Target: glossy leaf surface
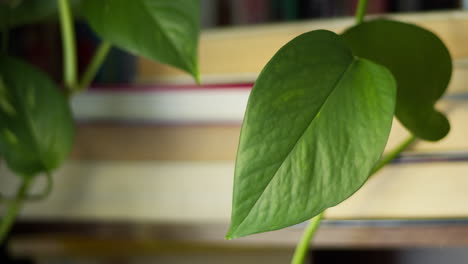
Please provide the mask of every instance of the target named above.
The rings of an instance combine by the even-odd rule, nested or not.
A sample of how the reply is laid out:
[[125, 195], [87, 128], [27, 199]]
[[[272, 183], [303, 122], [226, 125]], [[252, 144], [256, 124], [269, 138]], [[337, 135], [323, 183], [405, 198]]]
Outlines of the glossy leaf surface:
[[368, 59], [385, 66], [391, 71], [397, 82], [398, 90], [397, 97], [396, 116], [403, 125], [419, 138], [432, 141], [441, 139], [449, 132], [450, 126], [446, 117], [434, 108], [434, 104], [444, 93], [450, 80], [452, 70], [451, 57], [443, 42], [433, 33], [415, 25], [394, 21], [380, 19], [363, 23], [353, 27], [343, 33], [343, 37], [350, 46], [355, 55]]
[[51, 80], [44, 74], [32, 66], [11, 57], [0, 57], [0, 154], [5, 160], [8, 166], [19, 175], [26, 176], [32, 176], [38, 173], [53, 170], [61, 164], [71, 150], [73, 135], [73, 122], [66, 98], [62, 94]]
[[120, 0], [83, 0], [83, 11], [85, 16], [93, 29], [103, 38], [122, 48], [132, 52], [179, 68], [188, 72], [198, 79], [197, 51], [199, 28], [199, 1], [195, 0]]
[[373, 167], [382, 153], [388, 137], [394, 112], [396, 85], [390, 72], [383, 67], [366, 60], [355, 58], [339, 36], [329, 31], [313, 31], [299, 36], [282, 47], [267, 64], [256, 81], [250, 96], [242, 129], [236, 163], [231, 226], [226, 238], [234, 238], [256, 233], [283, 228], [309, 219], [326, 209], [343, 201], [358, 189], [367, 179]]

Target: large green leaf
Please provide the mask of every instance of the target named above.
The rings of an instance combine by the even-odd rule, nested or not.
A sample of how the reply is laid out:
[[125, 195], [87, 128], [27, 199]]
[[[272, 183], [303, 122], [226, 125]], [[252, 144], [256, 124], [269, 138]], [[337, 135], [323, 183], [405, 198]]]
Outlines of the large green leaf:
[[354, 57], [340, 36], [328, 31], [313, 31], [298, 36], [279, 50], [263, 69], [252, 90], [242, 128], [236, 164], [231, 225], [227, 238], [234, 238], [254, 233], [278, 229], [302, 222], [343, 201], [356, 191], [366, 180], [382, 153], [388, 137], [394, 112], [396, 85], [390, 72], [383, 67], [366, 60]]
[[435, 141], [442, 138], [450, 131], [450, 126], [446, 116], [435, 110], [434, 105], [446, 90], [451, 76], [452, 67], [450, 54], [444, 44], [434, 33], [417, 26], [395, 21], [379, 19], [357, 25], [343, 33], [343, 37], [350, 46], [355, 55], [366, 58], [385, 66], [392, 72], [397, 82], [398, 89], [397, 98], [396, 115], [400, 122], [415, 135], [422, 139]]
[[[13, 27], [35, 22], [40, 21], [46, 19], [57, 18], [57, 0], [10, 0], [3, 3], [0, 0], [0, 26], [4, 26]], [[71, 0], [71, 4], [75, 12], [79, 4], [80, 0]]]
[[93, 29], [103, 38], [124, 49], [179, 68], [192, 74], [198, 80], [197, 52], [199, 28], [199, 0], [193, 0], [98, 0], [83, 0], [83, 11], [85, 16]]
[[54, 84], [48, 77], [32, 66], [11, 57], [0, 57], [0, 155], [4, 158], [11, 169], [22, 176], [31, 176], [41, 172], [50, 171], [58, 167], [66, 157], [71, 149], [73, 137], [73, 123], [67, 100]]

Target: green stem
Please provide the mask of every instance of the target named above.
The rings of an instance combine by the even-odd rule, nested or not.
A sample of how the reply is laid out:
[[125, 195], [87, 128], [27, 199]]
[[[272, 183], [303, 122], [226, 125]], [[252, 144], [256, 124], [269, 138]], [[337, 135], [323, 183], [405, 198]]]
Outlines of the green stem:
[[[23, 199], [23, 201], [40, 201], [48, 197], [50, 194], [52, 190], [53, 186], [53, 181], [52, 176], [49, 172], [45, 174], [46, 178], [46, 185], [45, 189], [41, 192], [36, 194], [26, 194]], [[0, 203], [10, 203], [17, 199], [15, 195], [15, 197], [10, 197], [4, 196], [0, 194]]]
[[[305, 257], [310, 245], [310, 242], [314, 235], [325, 212], [324, 210], [323, 212], [316, 216], [310, 220], [308, 225], [304, 232], [300, 242], [299, 243], [296, 248], [291, 264], [300, 264], [304, 263]], [[402, 142], [394, 149], [382, 158], [374, 168], [371, 174], [371, 176], [377, 172], [390, 162], [397, 157], [409, 146], [416, 140], [415, 136], [411, 135]]]
[[63, 55], [63, 61], [64, 69], [63, 76], [65, 85], [68, 91], [72, 91], [77, 83], [77, 63], [76, 52], [75, 31], [73, 25], [73, 17], [72, 12], [70, 6], [69, 0], [57, 0], [59, 7], [61, 30], [62, 35]]
[[372, 175], [379, 171], [381, 169], [390, 162], [397, 157], [409, 146], [417, 139], [414, 135], [411, 135], [402, 142], [394, 149], [391, 151], [380, 160], [374, 168], [371, 174]]
[[310, 244], [310, 242], [312, 238], [317, 230], [322, 218], [325, 211], [324, 211], [310, 220], [309, 223], [304, 232], [299, 243], [296, 248], [291, 264], [300, 264], [304, 263], [305, 258], [307, 254]]
[[367, 6], [368, 0], [359, 0], [358, 5], [357, 7], [355, 16], [356, 20], [356, 24], [358, 24], [362, 23], [367, 9]]
[[74, 91], [75, 92], [80, 92], [85, 90], [90, 84], [94, 78], [99, 69], [105, 60], [111, 48], [111, 43], [107, 42], [108, 41], [103, 41], [99, 46], [91, 61], [86, 70], [78, 86]]
[[3, 243], [13, 224], [20, 209], [23, 201], [27, 194], [29, 188], [32, 182], [33, 177], [24, 177], [16, 195], [16, 199], [10, 202], [9, 206], [7, 210], [1, 220], [0, 225], [0, 245]]

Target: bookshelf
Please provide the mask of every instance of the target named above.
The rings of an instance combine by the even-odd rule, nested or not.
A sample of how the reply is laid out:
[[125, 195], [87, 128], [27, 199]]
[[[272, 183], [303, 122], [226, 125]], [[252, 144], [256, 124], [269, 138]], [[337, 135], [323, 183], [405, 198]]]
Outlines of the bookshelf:
[[[275, 24], [256, 25], [244, 26], [230, 28], [210, 29], [203, 32], [200, 39], [199, 53], [200, 71], [202, 75], [202, 83], [217, 83], [221, 81], [240, 82], [248, 82], [254, 80], [257, 75], [266, 63], [279, 48], [294, 37], [310, 30], [325, 29], [339, 33], [354, 23], [354, 18], [348, 17], [346, 18], [329, 18], [317, 20], [299, 21]], [[464, 11], [435, 12], [391, 14], [383, 15], [386, 17], [417, 24], [435, 32], [446, 43], [457, 66], [451, 84], [451, 89], [463, 87], [460, 83], [468, 76], [462, 72], [466, 69], [468, 54], [468, 48], [464, 44], [468, 38], [468, 34], [465, 29], [468, 25], [468, 13]], [[139, 73], [135, 80], [139, 83], [194, 83], [191, 79], [178, 70], [143, 59], [137, 61]]]
[[[152, 256], [176, 254], [198, 254], [218, 252], [218, 254], [263, 252], [269, 254], [280, 252], [287, 256], [291, 254], [302, 232], [303, 225], [296, 226], [273, 232], [260, 234], [231, 241], [223, 240], [224, 234], [228, 226], [224, 224], [160, 224], [142, 223], [134, 224], [127, 222], [102, 223], [98, 222], [23, 222], [15, 227], [15, 237], [11, 242], [10, 247], [14, 255], [22, 256], [26, 255], [39, 256], [43, 258], [56, 258], [61, 256], [74, 257], [95, 257], [136, 256], [147, 255]], [[365, 221], [359, 220], [349, 221], [338, 221], [324, 220], [312, 244], [317, 249], [347, 248], [352, 249], [368, 249], [437, 248], [464, 247], [468, 246], [468, 224], [467, 220], [439, 221]]]
[[[56, 180], [54, 192], [47, 200], [26, 205], [11, 239], [11, 251], [18, 255], [47, 256], [82, 255], [157, 254], [167, 252], [204, 252], [216, 250], [233, 252], [237, 250], [282, 250], [289, 253], [303, 231], [301, 226], [232, 241], [223, 240], [229, 219], [234, 159], [242, 115], [229, 124], [211, 123], [184, 123], [180, 124], [124, 122], [108, 122], [96, 119], [78, 123], [77, 142], [70, 161], [54, 175]], [[468, 65], [468, 11], [439, 12], [390, 15], [398, 19], [419, 24], [434, 31], [446, 42], [455, 61], [454, 77], [449, 88], [449, 94], [439, 106], [448, 112], [453, 125], [451, 134], [440, 143], [417, 143], [397, 163], [382, 171], [349, 200], [329, 210], [314, 243], [318, 247], [384, 248], [407, 247], [468, 246], [468, 193], [465, 188], [468, 184], [468, 144], [466, 140], [468, 105], [466, 98]], [[208, 30], [202, 34], [200, 49], [201, 70], [204, 83], [233, 82], [252, 82], [265, 62], [283, 44], [294, 36], [309, 30], [324, 28], [339, 32], [352, 22], [352, 18], [342, 18], [267, 25]], [[177, 71], [139, 58], [139, 83], [185, 83], [190, 82]], [[6, 193], [14, 189], [15, 182], [2, 167], [0, 189]], [[396, 122], [389, 143], [389, 148], [407, 134]], [[42, 182], [37, 182], [36, 190], [40, 190]]]

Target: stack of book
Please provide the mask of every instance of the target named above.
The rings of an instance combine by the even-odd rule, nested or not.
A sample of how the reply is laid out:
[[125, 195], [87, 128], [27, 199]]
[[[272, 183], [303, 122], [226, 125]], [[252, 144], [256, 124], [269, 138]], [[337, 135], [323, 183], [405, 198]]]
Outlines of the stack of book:
[[[315, 18], [339, 17], [350, 16], [354, 15], [358, 0], [252, 0], [203, 0], [203, 25], [207, 28], [222, 25], [238, 25], [293, 21]], [[373, 0], [368, 3], [367, 14], [380, 14], [394, 12], [413, 12], [422, 10], [447, 9], [451, 9], [460, 8], [462, 4], [457, 0], [447, 0], [443, 1], [435, 0]]]
[[[76, 144], [69, 161], [54, 174], [55, 184], [53, 193], [47, 200], [26, 205], [23, 216], [32, 219], [109, 220], [168, 222], [206, 222], [229, 223], [234, 164], [241, 123], [250, 90], [260, 70], [279, 47], [300, 33], [319, 28], [329, 29], [338, 32], [353, 23], [352, 19], [335, 19], [266, 26], [205, 31], [202, 35], [200, 45], [200, 67], [203, 85], [197, 87], [189, 77], [174, 69], [143, 59], [138, 60], [138, 84], [119, 86], [97, 86], [73, 99], [72, 106], [77, 122]], [[468, 48], [464, 44], [468, 38], [468, 14], [463, 12], [446, 12], [411, 15], [398, 15], [398, 19], [416, 23], [434, 31], [446, 42], [455, 61], [454, 75], [447, 95], [437, 107], [448, 114], [452, 127], [450, 134], [439, 143], [417, 142], [394, 164], [383, 170], [347, 201], [327, 211], [327, 219], [424, 218], [468, 217], [468, 194], [465, 190], [468, 183], [468, 141], [466, 137], [468, 108], [466, 78], [468, 71]], [[387, 149], [393, 148], [409, 134], [395, 119]], [[0, 187], [6, 190], [12, 190], [11, 182]], [[42, 188], [40, 180], [35, 188]]]

